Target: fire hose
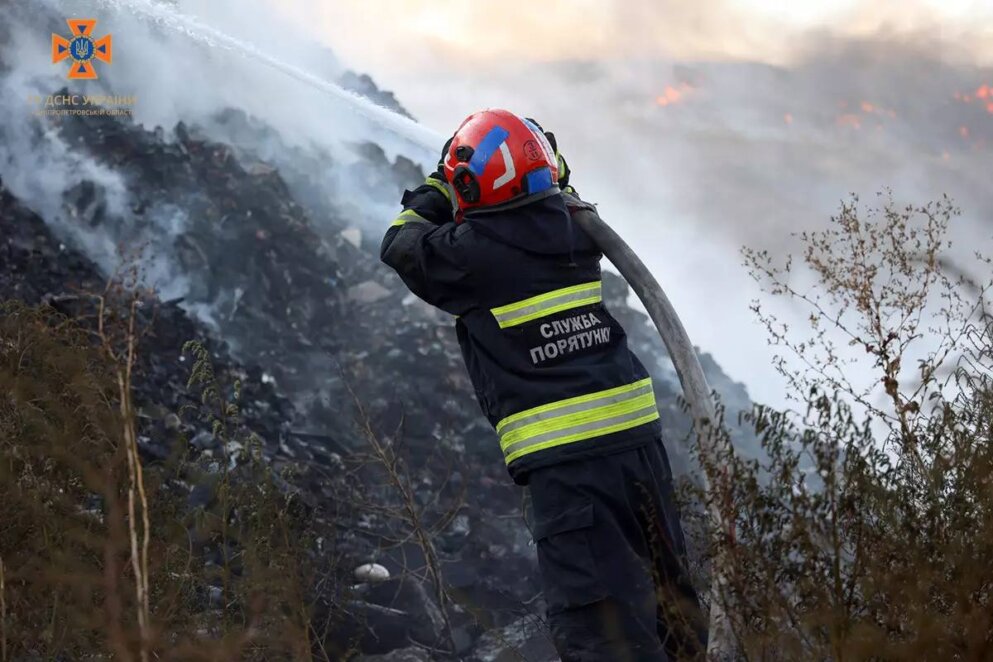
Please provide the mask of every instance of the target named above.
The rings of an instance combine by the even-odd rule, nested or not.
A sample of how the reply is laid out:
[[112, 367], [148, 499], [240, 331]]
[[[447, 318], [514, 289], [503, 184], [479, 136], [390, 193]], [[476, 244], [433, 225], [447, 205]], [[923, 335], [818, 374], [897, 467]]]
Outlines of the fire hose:
[[[570, 205], [573, 220], [583, 229], [622, 275], [645, 307], [671, 357], [694, 422], [694, 429], [702, 448], [710, 449], [715, 440], [717, 420], [714, 402], [700, 362], [684, 327], [670, 301], [655, 278], [637, 255], [623, 239], [593, 211], [581, 205]], [[714, 563], [710, 598], [708, 659], [732, 659], [734, 654], [733, 637], [725, 614], [721, 592], [726, 575], [720, 558]], [[718, 508], [712, 505], [709, 514], [722, 530], [723, 517]], [[710, 494], [709, 482], [705, 474], [700, 475], [705, 491]]]

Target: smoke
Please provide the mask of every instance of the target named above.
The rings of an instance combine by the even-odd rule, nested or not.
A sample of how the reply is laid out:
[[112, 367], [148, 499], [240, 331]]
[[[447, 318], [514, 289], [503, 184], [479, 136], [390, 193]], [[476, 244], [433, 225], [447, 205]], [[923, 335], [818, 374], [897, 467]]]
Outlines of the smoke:
[[77, 190], [86, 183], [101, 192], [101, 202], [110, 214], [121, 214], [126, 208], [126, 187], [120, 175], [72, 149], [52, 127], [40, 122], [33, 116], [34, 106], [29, 98], [43, 94], [54, 94], [60, 87], [46, 88], [37, 75], [39, 68], [33, 60], [21, 60], [26, 44], [31, 44], [33, 36], [18, 28], [24, 11], [10, 6], [4, 10], [6, 31], [3, 44], [3, 59], [9, 66], [0, 88], [0, 112], [5, 120], [0, 125], [0, 179], [5, 187], [23, 200], [29, 201], [36, 212], [56, 225], [62, 232], [75, 240], [99, 261], [110, 262], [116, 254], [116, 246], [109, 236], [90, 233], [67, 214], [63, 206], [63, 197], [68, 191]]
[[[402, 133], [413, 124], [331, 84], [344, 70], [330, 49], [285, 23], [269, 4], [250, 0], [170, 5], [139, 0], [109, 0], [100, 2], [33, 0], [29, 3], [0, 6], [0, 22], [4, 27], [0, 60], [8, 65], [0, 78], [0, 179], [5, 187], [55, 227], [65, 241], [78, 245], [109, 274], [122, 264], [121, 247], [144, 246], [145, 279], [166, 298], [180, 298], [189, 292], [189, 278], [178, 268], [174, 242], [188, 224], [181, 205], [167, 205], [132, 215], [127, 164], [108, 166], [66, 143], [57, 128], [58, 121], [38, 116], [49, 98], [66, 93], [82, 96], [108, 94], [135, 98], [134, 121], [148, 129], [160, 127], [168, 140], [178, 121], [200, 126], [209, 136], [275, 160], [295, 150], [318, 164], [312, 176], [326, 181], [326, 200], [349, 200], [357, 187], [348, 165], [359, 160], [353, 145], [368, 140], [381, 145], [390, 159], [402, 153], [418, 162], [435, 157]], [[95, 17], [95, 35], [113, 34], [114, 62], [109, 66], [98, 64], [100, 79], [95, 81], [66, 81], [67, 65], [51, 64], [51, 33], [67, 34], [66, 17]], [[273, 130], [244, 136], [233, 135], [217, 120], [219, 111], [237, 107]], [[393, 212], [391, 200], [371, 198], [350, 208], [357, 222], [381, 226]], [[204, 12], [193, 20], [180, 20], [173, 15], [194, 8]], [[199, 305], [196, 314], [210, 322], [209, 306]], [[210, 20], [223, 29], [223, 34], [211, 33]], [[429, 132], [407, 131], [422, 140]], [[244, 40], [248, 56], [236, 49]]]
[[580, 59], [610, 60], [640, 58], [680, 60], [743, 61], [789, 64], [802, 49], [812, 28], [837, 38], [886, 36], [905, 39], [924, 34], [938, 35], [942, 43], [968, 51], [970, 57], [993, 61], [993, 45], [990, 41], [993, 7], [981, 0], [799, 0], [789, 3], [778, 0], [652, 0], [549, 0], [538, 5], [527, 0], [506, 0], [498, 5], [447, 0], [415, 4], [404, 0], [379, 0], [374, 4], [299, 0], [279, 6], [282, 13], [329, 40], [346, 61], [378, 73], [385, 70], [416, 74], [422, 67], [447, 72], [461, 68], [484, 69], [507, 62], [559, 62]]
[[[695, 341], [762, 401], [781, 403], [782, 385], [770, 366], [772, 351], [748, 306], [763, 296], [742, 267], [739, 249], [744, 244], [782, 255], [797, 249], [794, 233], [823, 227], [850, 192], [875, 205], [875, 193], [888, 188], [900, 203], [922, 203], [949, 194], [964, 212], [951, 229], [959, 263], [972, 266], [972, 248], [988, 247], [993, 223], [993, 191], [987, 181], [993, 169], [993, 114], [987, 106], [993, 97], [977, 98], [983, 84], [993, 85], [993, 68], [977, 63], [967, 51], [949, 44], [932, 31], [904, 37], [895, 34], [854, 37], [810, 34], [788, 64], [688, 61], [657, 58], [506, 62], [467, 74], [454, 67], [440, 80], [429, 69], [420, 74], [382, 69], [373, 74], [395, 89], [414, 114], [444, 131], [480, 107], [504, 107], [535, 117], [554, 133], [574, 172], [573, 183], [635, 247], [669, 293]], [[804, 324], [802, 311], [773, 307], [792, 326]]]
[[[976, 11], [939, 19], [929, 2], [846, 2], [811, 17], [747, 11], [739, 0], [632, 2], [608, 0], [559, 0], [543, 4], [540, 12], [518, 0], [500, 6], [442, 0], [426, 10], [397, 0], [374, 3], [279, 3], [255, 0], [178, 1], [174, 8], [282, 63], [282, 70], [223, 45], [213, 48], [161, 22], [143, 20], [128, 9], [129, 0], [33, 0], [0, 7], [1, 24], [10, 28], [0, 55], [8, 70], [0, 81], [0, 174], [3, 184], [112, 271], [121, 238], [151, 243], [156, 285], [177, 297], [188, 287], [174, 265], [172, 241], [186, 223], [179, 208], [153, 210], [154, 224], [135, 225], [129, 214], [127, 171], [103, 166], [65, 144], [47, 121], [34, 118], [27, 96], [54, 94], [67, 84], [62, 68], [50, 64], [50, 32], [65, 32], [64, 16], [94, 16], [98, 34], [114, 33], [115, 63], [100, 70], [100, 81], [72, 82], [74, 92], [136, 95], [135, 120], [150, 129], [160, 125], [168, 134], [179, 120], [204, 127], [208, 134], [273, 159], [297, 150], [319, 165], [311, 175], [325, 184], [328, 200], [347, 200], [358, 222], [382, 228], [398, 201], [367, 192], [349, 175], [355, 141], [377, 141], [391, 159], [403, 153], [426, 165], [431, 157], [340, 96], [300, 82], [308, 76], [332, 80], [347, 66], [369, 71], [424, 123], [446, 135], [468, 114], [483, 107], [505, 107], [538, 119], [555, 132], [574, 172], [574, 184], [639, 251], [673, 299], [695, 341], [763, 401], [780, 402], [780, 385], [772, 372], [764, 335], [747, 307], [760, 293], [742, 269], [738, 250], [742, 243], [784, 253], [796, 248], [790, 233], [821, 227], [850, 191], [870, 196], [888, 186], [899, 200], [921, 202], [948, 192], [966, 212], [952, 231], [959, 246], [979, 246], [990, 237], [993, 191], [988, 185], [993, 141], [993, 114], [975, 92], [993, 79], [989, 66], [990, 16]], [[95, 229], [66, 214], [65, 195], [92, 195], [109, 209], [115, 223]], [[272, 137], [232, 135], [214, 120], [224, 108], [239, 108], [273, 128]], [[824, 19], [817, 32], [796, 27]]]

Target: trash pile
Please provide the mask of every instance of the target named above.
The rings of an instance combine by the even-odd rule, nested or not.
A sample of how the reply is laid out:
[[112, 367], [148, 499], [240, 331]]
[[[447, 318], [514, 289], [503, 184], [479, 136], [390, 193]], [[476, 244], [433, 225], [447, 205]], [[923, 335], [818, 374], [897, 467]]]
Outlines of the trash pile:
[[380, 89], [369, 75], [358, 73], [346, 69], [338, 78], [338, 84], [346, 89], [369, 99], [378, 105], [394, 111], [403, 116], [413, 120], [412, 115], [405, 109], [392, 92]]
[[[534, 660], [556, 659], [538, 617], [542, 612], [534, 549], [522, 509], [524, 495], [507, 477], [495, 434], [480, 413], [459, 352], [451, 319], [417, 300], [377, 258], [381, 232], [391, 218], [376, 219], [359, 209], [364, 198], [378, 209], [424, 177], [415, 165], [401, 158], [392, 162], [374, 143], [357, 144], [348, 165], [323, 154], [278, 149], [278, 136], [238, 110], [219, 114], [210, 130], [179, 124], [169, 132], [146, 129], [114, 117], [57, 118], [50, 121], [66, 142], [124, 177], [129, 207], [115, 212], [100, 184], [86, 181], [65, 193], [62, 206], [74, 227], [39, 218], [0, 187], [0, 299], [17, 298], [71, 312], [77, 292], [101, 290], [110, 266], [95, 263], [72, 238], [96, 234], [127, 250], [140, 248], [163, 293], [145, 345], [137, 397], [144, 419], [141, 446], [151, 458], [169, 452], [164, 426], [177, 424], [169, 415], [188, 401], [182, 344], [196, 338], [210, 346], [221, 379], [243, 381], [244, 422], [260, 437], [273, 468], [292, 470], [293, 486], [310, 505], [334, 502], [340, 507], [326, 534], [356, 573], [354, 594], [346, 609], [355, 615], [352, 632], [367, 660], [434, 660], [423, 648], [436, 642], [444, 625], [437, 596], [428, 580], [420, 547], [409, 540], [393, 541], [408, 523], [384, 507], [399, 504], [396, 486], [376, 463], [377, 447], [400, 457], [403, 484], [437, 530], [433, 540], [448, 593], [452, 643], [460, 660], [503, 660], [510, 645]], [[678, 402], [679, 386], [660, 341], [644, 315], [628, 306], [628, 286], [618, 277], [604, 273], [604, 300], [627, 330], [632, 346], [654, 374], [674, 466], [689, 466], [679, 446], [690, 428]], [[748, 406], [747, 394], [704, 355], [707, 376], [733, 411]], [[354, 195], [335, 198], [319, 178], [326, 172], [353, 187]], [[184, 431], [195, 446], [202, 431], [190, 427]]]

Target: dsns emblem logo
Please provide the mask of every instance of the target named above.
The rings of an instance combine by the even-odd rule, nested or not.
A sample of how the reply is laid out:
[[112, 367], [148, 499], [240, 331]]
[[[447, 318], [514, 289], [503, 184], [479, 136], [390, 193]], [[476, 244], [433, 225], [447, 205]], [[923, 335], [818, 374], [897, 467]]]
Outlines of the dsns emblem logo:
[[98, 79], [93, 59], [109, 64], [112, 62], [112, 35], [107, 35], [94, 41], [93, 36], [96, 20], [92, 19], [68, 19], [67, 22], [71, 31], [72, 38], [68, 39], [56, 34], [52, 34], [52, 63], [58, 63], [67, 59], [73, 60], [68, 75], [68, 79]]

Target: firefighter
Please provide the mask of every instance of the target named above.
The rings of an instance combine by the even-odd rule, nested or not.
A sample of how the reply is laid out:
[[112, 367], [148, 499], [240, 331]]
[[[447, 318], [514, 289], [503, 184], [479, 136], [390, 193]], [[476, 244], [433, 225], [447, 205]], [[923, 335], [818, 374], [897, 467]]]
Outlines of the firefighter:
[[564, 661], [684, 660], [702, 657], [706, 647], [706, 623], [685, 566], [685, 544], [672, 493], [671, 476], [650, 375], [628, 347], [623, 330], [601, 299], [600, 250], [571, 219], [570, 210], [593, 207], [580, 200], [569, 184], [569, 170], [549, 134], [533, 121], [496, 108], [468, 116], [445, 146], [438, 167], [421, 186], [402, 195], [403, 209], [384, 236], [380, 256], [419, 298], [453, 315], [458, 341], [480, 406], [495, 429], [511, 477], [530, 489], [537, 553], [548, 620], [556, 648]]

